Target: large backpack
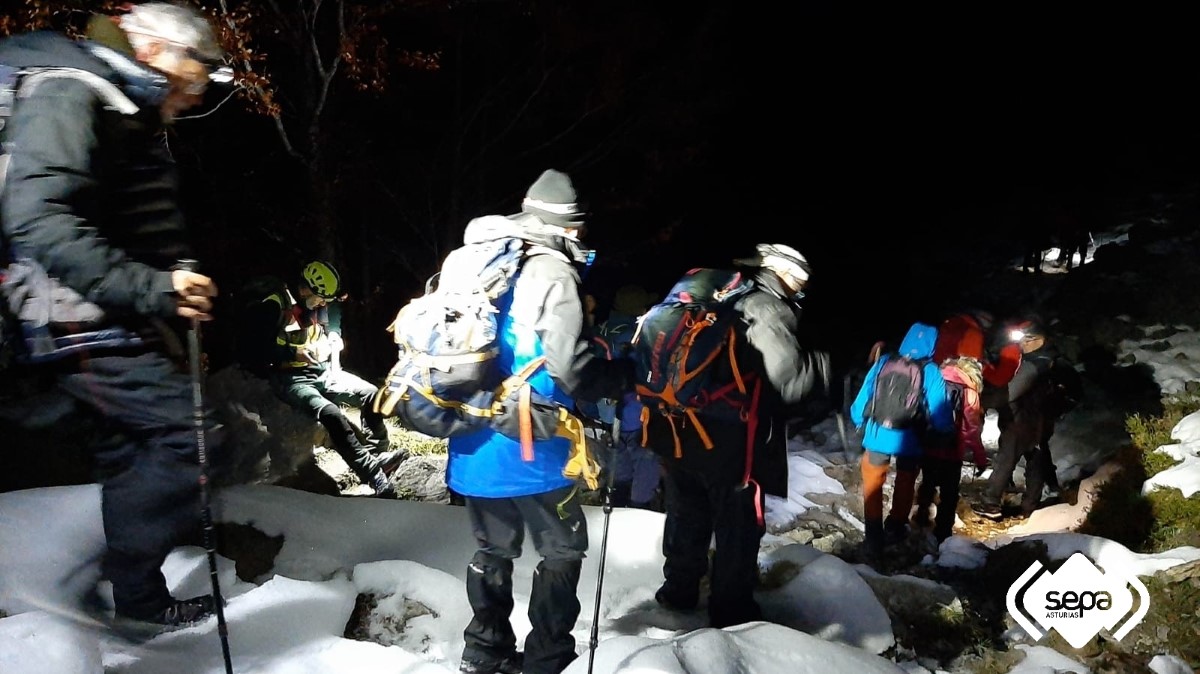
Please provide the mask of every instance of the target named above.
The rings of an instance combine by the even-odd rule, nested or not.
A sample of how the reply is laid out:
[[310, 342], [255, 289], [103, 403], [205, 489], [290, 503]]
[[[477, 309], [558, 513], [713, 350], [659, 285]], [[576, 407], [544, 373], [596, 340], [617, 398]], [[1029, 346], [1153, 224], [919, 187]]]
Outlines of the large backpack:
[[886, 356], [876, 376], [873, 389], [865, 409], [865, 416], [883, 427], [891, 429], [903, 429], [920, 427], [927, 419], [924, 389], [924, 365], [929, 361], [922, 359], [915, 359], [896, 353]]
[[[641, 319], [633, 343], [637, 398], [643, 405], [643, 445], [645, 441], [645, 428], [651, 414], [665, 415], [673, 426], [680, 417], [686, 417], [708, 450], [714, 446], [701, 421], [701, 417], [746, 421], [754, 414], [761, 383], [753, 373], [743, 373], [737, 362], [740, 316], [734, 309], [737, 300], [755, 287], [753, 281], [737, 271], [701, 268], [691, 270], [673, 286], [663, 301], [651, 307]], [[681, 457], [681, 445], [676, 441], [675, 456]]]
[[1083, 398], [1084, 393], [1082, 376], [1069, 360], [1060, 356], [1052, 362], [1048, 375], [1049, 388], [1046, 403], [1046, 410], [1049, 416], [1054, 419], [1059, 418], [1073, 410]]
[[[472, 433], [488, 425], [497, 390], [504, 378], [496, 362], [499, 351], [496, 302], [508, 293], [525, 256], [525, 241], [514, 237], [467, 244], [450, 252], [438, 273], [427, 283], [426, 292], [401, 308], [389, 329], [399, 350], [397, 363], [392, 367], [376, 404], [377, 412], [396, 417], [407, 427], [433, 437], [447, 438]], [[525, 380], [533, 371], [522, 373]]]
[[[373, 409], [386, 416], [395, 417], [405, 427], [436, 438], [451, 438], [490, 428], [521, 443], [522, 458], [533, 460], [533, 441], [567, 436], [573, 443], [572, 457], [563, 473], [569, 477], [581, 477], [595, 490], [598, 468], [586, 449], [582, 423], [559, 403], [534, 391], [528, 380], [544, 363], [544, 357], [533, 360], [517, 373], [508, 375], [498, 366], [499, 344], [498, 304], [509, 297], [516, 277], [527, 255], [526, 242], [514, 236], [466, 243], [449, 254], [423, 294], [402, 307], [389, 328], [398, 347], [398, 359], [376, 397]], [[582, 474], [570, 474], [582, 466]]]

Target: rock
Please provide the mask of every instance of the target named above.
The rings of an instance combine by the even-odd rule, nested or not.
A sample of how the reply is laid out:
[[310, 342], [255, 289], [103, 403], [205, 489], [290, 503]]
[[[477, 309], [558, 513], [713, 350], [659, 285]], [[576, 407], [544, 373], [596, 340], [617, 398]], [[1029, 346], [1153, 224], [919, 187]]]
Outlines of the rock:
[[392, 475], [391, 479], [400, 497], [407, 500], [415, 500], [448, 504], [450, 500], [448, 488], [445, 481], [445, 470], [447, 459], [446, 455], [418, 455], [406, 459]]
[[1074, 504], [1066, 503], [1045, 507], [1033, 512], [1027, 520], [1008, 529], [1007, 533], [1014, 535], [1055, 532], [1075, 531], [1085, 520], [1089, 511], [1095, 502], [1101, 486], [1111, 479], [1121, 468], [1117, 462], [1111, 461], [1104, 464], [1093, 474], [1080, 482], [1077, 495]]
[[813, 532], [807, 529], [795, 529], [782, 533], [782, 535], [800, 544], [807, 544], [813, 541], [814, 537]]
[[989, 579], [989, 587], [1003, 597], [1007, 590], [1031, 565], [1035, 560], [1041, 562], [1047, 568], [1055, 569], [1062, 564], [1051, 564], [1046, 543], [1039, 540], [1019, 540], [998, 548], [989, 553], [985, 562], [982, 575]]
[[266, 381], [234, 365], [209, 374], [206, 383], [206, 403], [213, 409], [215, 417], [222, 425], [223, 454], [227, 457], [223, 483], [274, 483], [287, 476], [294, 475], [301, 465], [311, 460], [314, 448], [329, 445], [328, 436], [323, 426], [281, 400], [271, 389]]
[[1200, 581], [1200, 559], [1175, 566], [1160, 572], [1164, 580], [1168, 582], [1175, 583], [1181, 582], [1189, 580]]
[[839, 531], [819, 538], [815, 538], [812, 542], [812, 547], [823, 552], [831, 554], [840, 549], [846, 538], [845, 534]]

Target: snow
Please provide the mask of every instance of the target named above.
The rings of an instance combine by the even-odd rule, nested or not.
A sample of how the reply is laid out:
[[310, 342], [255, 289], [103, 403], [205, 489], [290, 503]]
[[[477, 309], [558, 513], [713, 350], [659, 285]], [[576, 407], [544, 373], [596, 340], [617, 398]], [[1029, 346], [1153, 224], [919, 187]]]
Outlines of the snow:
[[[219, 490], [212, 505], [218, 523], [243, 524], [283, 541], [271, 567], [259, 577], [241, 581], [231, 560], [216, 557], [234, 672], [241, 674], [425, 674], [457, 671], [469, 612], [464, 583], [466, 564], [476, 550], [464, 509], [436, 504], [322, 496], [280, 487], [245, 485]], [[602, 509], [587, 507], [590, 545], [579, 590], [582, 609], [574, 633], [580, 656], [566, 673], [644, 673], [686, 674], [848, 672], [868, 674], [931, 671], [913, 662], [898, 664], [878, 655], [896, 644], [890, 621], [871, 584], [878, 574], [782, 536], [767, 535], [759, 564], [783, 582], [757, 593], [766, 621], [719, 629], [709, 628], [704, 611], [674, 613], [657, 606], [652, 595], [662, 580], [662, 514], [621, 508], [611, 514], [600, 606], [595, 601], [604, 517]], [[137, 644], [122, 640], [92, 621], [87, 606], [112, 602], [98, 565], [104, 550], [98, 485], [83, 485], [0, 493], [0, 672], [7, 674], [204, 674], [225, 672], [216, 619]], [[1106, 569], [1146, 576], [1200, 558], [1200, 548], [1180, 548], [1156, 554], [1138, 554], [1113, 541], [1074, 533], [1029, 531], [980, 542], [956, 534], [924, 563], [965, 570], [983, 567], [989, 551], [1014, 540], [1042, 540], [1055, 560], [1080, 551]], [[847, 492], [825, 469], [846, 464], [837, 431], [829, 420], [811, 429], [820, 442], [789, 442], [789, 497], [768, 500], [768, 524], [779, 531], [816, 508], [861, 530], [862, 523], [835, 498]], [[1126, 340], [1117, 356], [1149, 366], [1164, 393], [1178, 392], [1200, 378], [1200, 339], [1193, 327], [1176, 325], [1166, 338], [1150, 338], [1164, 326], [1145, 326], [1142, 340]], [[1085, 403], [1060, 423], [1052, 447], [1062, 481], [1094, 471], [1106, 459], [1095, 450], [1123, 432], [1121, 424], [1103, 420]], [[1176, 443], [1158, 449], [1180, 462], [1147, 482], [1146, 489], [1178, 489], [1185, 497], [1200, 491], [1200, 411], [1185, 418], [1171, 433]], [[202, 548], [180, 547], [171, 554], [163, 570], [173, 594], [186, 598], [210, 591], [209, 556]], [[530, 544], [515, 565], [513, 623], [520, 643], [528, 632], [528, 593], [537, 557]], [[1019, 645], [1026, 657], [1011, 672], [1088, 672], [1086, 667], [1044, 646]], [[374, 601], [367, 640], [344, 635], [361, 595]], [[1191, 671], [1178, 659], [1161, 654], [1150, 665], [1157, 674]], [[891, 576], [911, 592], [937, 595], [939, 589], [916, 578]], [[590, 664], [589, 647], [594, 626], [599, 645]], [[995, 443], [994, 419], [989, 419], [984, 440]]]

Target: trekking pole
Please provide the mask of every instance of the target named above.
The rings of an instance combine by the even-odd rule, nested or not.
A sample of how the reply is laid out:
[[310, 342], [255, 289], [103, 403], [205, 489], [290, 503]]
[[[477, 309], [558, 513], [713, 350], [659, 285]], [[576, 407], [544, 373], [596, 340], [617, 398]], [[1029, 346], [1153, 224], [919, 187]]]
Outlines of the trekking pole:
[[[188, 332], [188, 342], [193, 402], [193, 417], [200, 471], [200, 478], [203, 538], [208, 560], [214, 603], [226, 674], [233, 674], [228, 637], [228, 630], [224, 614], [224, 603], [219, 585], [214, 536], [214, 528], [210, 502], [209, 465], [206, 444], [205, 417], [202, 392], [200, 334], [200, 320], [194, 317]], [[181, 268], [188, 270], [194, 269], [194, 261], [182, 261]]]
[[603, 507], [604, 519], [602, 534], [602, 540], [594, 607], [593, 620], [590, 632], [588, 674], [593, 674], [595, 652], [598, 645], [598, 624], [600, 616], [600, 609], [610, 516], [613, 509], [611, 497], [613, 488], [617, 449], [617, 440], [620, 430], [620, 419], [618, 415], [613, 419], [610, 443], [612, 459], [609, 468], [605, 486]]

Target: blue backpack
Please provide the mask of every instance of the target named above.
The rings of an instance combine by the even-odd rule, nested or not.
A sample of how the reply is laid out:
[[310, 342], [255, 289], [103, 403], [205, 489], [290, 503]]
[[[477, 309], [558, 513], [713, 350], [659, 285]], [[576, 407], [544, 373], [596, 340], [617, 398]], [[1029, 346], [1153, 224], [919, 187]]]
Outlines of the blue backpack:
[[440, 270], [427, 284], [426, 292], [401, 308], [389, 329], [400, 352], [374, 402], [375, 411], [398, 420], [405, 427], [433, 437], [452, 438], [488, 428], [521, 442], [524, 453], [532, 453], [532, 442], [562, 436], [577, 420], [554, 400], [536, 392], [527, 380], [544, 364], [544, 357], [535, 359], [515, 374], [504, 373], [496, 363], [500, 351], [498, 314], [503, 302], [510, 301], [512, 287], [527, 254], [525, 241], [510, 235], [465, 244], [449, 253]]
[[504, 238], [463, 245], [449, 254], [436, 275], [427, 282], [426, 292], [401, 308], [389, 328], [399, 349], [397, 362], [390, 370], [374, 406], [378, 413], [396, 417], [406, 427], [434, 437], [447, 438], [474, 432], [489, 425], [497, 390], [504, 377], [495, 363], [499, 352], [496, 302], [508, 294], [525, 254], [525, 242], [517, 238]]

